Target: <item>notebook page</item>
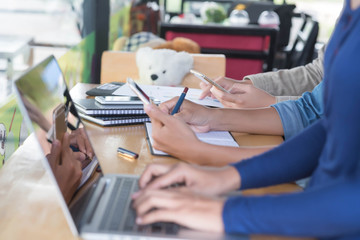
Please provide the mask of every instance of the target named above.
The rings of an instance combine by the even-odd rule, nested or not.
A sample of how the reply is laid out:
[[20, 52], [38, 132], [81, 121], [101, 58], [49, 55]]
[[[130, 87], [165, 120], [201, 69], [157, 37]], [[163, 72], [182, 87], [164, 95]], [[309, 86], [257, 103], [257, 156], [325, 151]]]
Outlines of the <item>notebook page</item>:
[[[200, 140], [206, 143], [224, 146], [239, 147], [239, 146], [232, 136], [228, 131], [210, 131], [212, 132], [202, 133], [196, 133], [196, 135], [199, 139]], [[147, 135], [149, 139], [150, 143], [151, 146], [148, 147], [152, 148], [152, 152], [156, 155], [168, 155], [167, 153], [157, 150], [152, 147], [153, 146], [152, 131], [152, 126], [150, 122], [146, 122], [145, 124], [146, 124]]]
[[212, 131], [210, 132], [200, 133], [196, 133], [196, 136], [200, 139], [207, 139], [212, 140], [210, 139], [219, 140], [227, 140], [234, 141], [231, 135], [228, 131]]
[[83, 169], [82, 170], [82, 175], [79, 187], [78, 188], [78, 189], [82, 187], [84, 183], [88, 180], [94, 171], [98, 164], [98, 161], [96, 156], [94, 156], [94, 157], [90, 163]]
[[200, 138], [198, 138], [202, 141], [209, 144], [224, 146], [239, 147], [239, 146], [236, 141], [232, 140], [222, 140], [214, 139], [210, 139], [204, 138], [206, 139]]
[[151, 149], [151, 153], [155, 155], [159, 155], [168, 156], [170, 155], [162, 151], [158, 150], [157, 150], [154, 148], [153, 147], [152, 129], [152, 127], [151, 122], [147, 122], [145, 124], [146, 126], [145, 130], [146, 128], [149, 144], [149, 148]]

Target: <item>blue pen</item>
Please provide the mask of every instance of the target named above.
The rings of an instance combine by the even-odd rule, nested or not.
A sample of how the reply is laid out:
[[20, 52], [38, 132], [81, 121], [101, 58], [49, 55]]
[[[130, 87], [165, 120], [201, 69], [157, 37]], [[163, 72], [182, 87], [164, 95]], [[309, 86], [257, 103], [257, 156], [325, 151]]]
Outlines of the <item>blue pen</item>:
[[188, 87], [185, 87], [176, 104], [172, 112], [171, 111], [171, 115], [173, 115], [179, 111], [180, 107], [183, 102], [185, 97], [188, 90]]

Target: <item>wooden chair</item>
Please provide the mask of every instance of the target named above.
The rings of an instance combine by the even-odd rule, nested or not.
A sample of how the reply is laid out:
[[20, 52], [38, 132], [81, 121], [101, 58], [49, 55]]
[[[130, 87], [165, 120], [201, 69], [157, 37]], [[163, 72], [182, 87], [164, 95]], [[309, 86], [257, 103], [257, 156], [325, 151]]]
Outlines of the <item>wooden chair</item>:
[[[126, 77], [130, 77], [135, 80], [139, 79], [138, 70], [136, 64], [136, 52], [106, 51], [105, 51], [102, 55], [101, 70], [101, 84], [111, 82], [126, 82]], [[194, 59], [194, 69], [207, 75], [208, 77], [213, 78], [220, 76], [225, 76], [225, 64], [226, 60], [224, 54], [191, 54]], [[183, 85], [193, 88], [199, 88], [199, 82], [201, 81], [191, 74], [185, 76], [183, 81]]]
[[319, 23], [312, 18], [311, 16], [304, 13], [294, 15], [294, 17], [302, 19], [303, 23], [301, 27], [297, 33], [296, 38], [291, 48], [290, 52], [287, 53], [287, 61], [286, 68], [290, 69], [298, 66], [302, 66], [307, 64], [311, 62], [314, 58], [314, 54], [315, 46], [319, 32]]

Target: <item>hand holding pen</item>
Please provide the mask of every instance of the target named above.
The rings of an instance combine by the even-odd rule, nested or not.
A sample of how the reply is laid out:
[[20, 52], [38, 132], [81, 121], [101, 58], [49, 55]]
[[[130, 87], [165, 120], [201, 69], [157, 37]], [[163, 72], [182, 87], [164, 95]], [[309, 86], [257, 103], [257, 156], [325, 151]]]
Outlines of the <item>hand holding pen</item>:
[[71, 132], [70, 137], [70, 145], [74, 146], [72, 147], [73, 151], [79, 151], [85, 154], [87, 158], [88, 158], [92, 159], [94, 156], [95, 155], [93, 149], [89, 140], [86, 133], [85, 134], [84, 128], [79, 128]]
[[171, 111], [171, 115], [172, 115], [176, 114], [179, 110], [184, 100], [188, 90], [188, 87], [185, 87], [176, 104], [172, 112]]

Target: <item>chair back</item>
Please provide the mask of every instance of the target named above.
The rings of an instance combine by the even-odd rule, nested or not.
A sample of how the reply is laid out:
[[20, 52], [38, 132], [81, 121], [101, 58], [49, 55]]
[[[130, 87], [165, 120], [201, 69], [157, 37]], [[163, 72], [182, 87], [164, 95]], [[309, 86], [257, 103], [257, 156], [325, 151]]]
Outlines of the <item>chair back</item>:
[[[139, 74], [138, 69], [136, 65], [136, 52], [110, 51], [106, 51], [102, 53], [101, 72], [101, 84], [111, 82], [126, 82], [126, 78], [129, 77], [133, 78], [135, 80], [139, 80]], [[191, 54], [194, 60], [194, 64], [193, 69], [203, 73], [211, 78], [215, 78], [219, 76], [225, 76], [225, 66], [226, 60], [224, 54]], [[196, 77], [189, 73], [185, 77], [181, 85], [187, 86], [193, 88], [199, 88], [199, 84], [200, 80], [196, 78]]]
[[298, 32], [290, 52], [287, 58], [288, 59], [286, 68], [291, 68], [305, 65], [313, 60], [314, 50], [318, 35], [319, 31], [319, 23], [310, 16], [303, 13], [299, 16], [303, 19], [303, 24]]

